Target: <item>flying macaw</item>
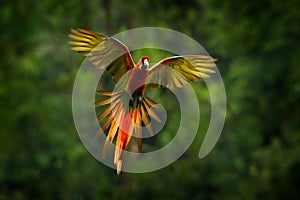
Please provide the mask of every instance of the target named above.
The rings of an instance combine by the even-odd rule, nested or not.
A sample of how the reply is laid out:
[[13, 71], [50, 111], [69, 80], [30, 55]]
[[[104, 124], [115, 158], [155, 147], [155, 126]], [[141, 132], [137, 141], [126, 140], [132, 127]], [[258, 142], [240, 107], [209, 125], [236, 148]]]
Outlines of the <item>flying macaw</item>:
[[[106, 69], [112, 77], [113, 81], [119, 85], [117, 89], [113, 91], [97, 91], [97, 93], [108, 98], [95, 102], [95, 107], [108, 105], [104, 111], [97, 116], [98, 121], [103, 120], [101, 127], [103, 131], [108, 130], [103, 151], [104, 156], [116, 136], [116, 146], [114, 158], [114, 162], [117, 167], [117, 173], [120, 174], [122, 163], [122, 151], [125, 150], [129, 142], [134, 131], [136, 134], [139, 152], [142, 150], [142, 131], [141, 127], [145, 126], [150, 134], [153, 131], [149, 125], [152, 118], [160, 123], [160, 117], [151, 109], [156, 103], [145, 95], [145, 90], [149, 87], [160, 87], [164, 86], [172, 88], [176, 87], [180, 88], [189, 82], [197, 80], [201, 77], [208, 78], [210, 73], [214, 73], [214, 69], [216, 59], [209, 56], [202, 55], [173, 56], [164, 59], [150, 67], [150, 60], [148, 56], [142, 56], [136, 64], [135, 64], [128, 48], [118, 40], [112, 37], [108, 37], [98, 33], [89, 30], [79, 29], [72, 29], [69, 35], [71, 39], [70, 44], [73, 45], [71, 49], [87, 56], [96, 68]], [[110, 63], [107, 67], [103, 63]]]

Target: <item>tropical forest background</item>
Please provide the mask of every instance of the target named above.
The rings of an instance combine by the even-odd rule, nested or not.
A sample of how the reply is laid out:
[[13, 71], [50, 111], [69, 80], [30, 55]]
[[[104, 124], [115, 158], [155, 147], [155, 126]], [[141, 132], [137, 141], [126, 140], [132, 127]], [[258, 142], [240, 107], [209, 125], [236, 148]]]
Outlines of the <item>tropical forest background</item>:
[[[300, 0], [276, 0], [246, 1], [231, 0], [223, 1], [214, 0], [156, 1], [145, 0], [135, 1], [108, 0], [90, 1], [68, 0], [60, 1], [54, 0], [32, 1], [2, 0], [0, 4], [0, 142], [0, 199], [248, 199], [299, 199], [300, 167], [300, 40]], [[85, 148], [78, 136], [72, 117], [72, 87], [83, 57], [69, 49], [68, 36], [71, 28], [84, 28], [111, 35], [133, 28], [152, 26], [174, 29], [193, 38], [203, 45], [210, 54], [219, 59], [217, 64], [225, 85], [227, 97], [227, 111], [226, 122], [220, 139], [211, 153], [203, 159], [198, 158], [199, 149], [209, 122], [209, 95], [203, 81], [196, 83], [200, 88], [197, 93], [202, 111], [199, 133], [190, 148], [181, 158], [165, 168], [152, 172], [139, 174], [123, 173], [118, 176], [115, 170], [105, 166], [94, 158]], [[167, 123], [169, 127], [157, 137], [144, 143], [149, 146], [163, 146], [174, 137], [172, 128], [179, 116], [176, 106], [170, 106], [169, 111], [174, 119]], [[164, 95], [157, 95], [156, 101], [164, 102]]]

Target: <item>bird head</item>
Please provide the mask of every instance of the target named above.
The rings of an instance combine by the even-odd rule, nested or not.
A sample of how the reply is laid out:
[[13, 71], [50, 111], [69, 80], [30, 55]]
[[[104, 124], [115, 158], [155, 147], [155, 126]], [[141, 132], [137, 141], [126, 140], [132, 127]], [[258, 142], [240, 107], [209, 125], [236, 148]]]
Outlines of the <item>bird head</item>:
[[142, 56], [139, 60], [138, 65], [137, 65], [141, 70], [145, 70], [149, 68], [149, 64], [150, 60], [148, 56]]

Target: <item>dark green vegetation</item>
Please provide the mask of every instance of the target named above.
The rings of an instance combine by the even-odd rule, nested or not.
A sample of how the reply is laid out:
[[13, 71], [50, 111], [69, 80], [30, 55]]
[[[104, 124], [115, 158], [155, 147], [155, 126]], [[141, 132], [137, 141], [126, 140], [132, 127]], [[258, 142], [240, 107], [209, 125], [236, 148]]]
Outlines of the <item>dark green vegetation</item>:
[[[299, 39], [300, 27], [299, 0], [278, 1], [272, 0], [250, 1], [246, 3], [236, 0], [220, 1], [216, 0], [202, 1], [185, 0], [177, 4], [173, 1], [129, 1], [124, 4], [122, 0], [84, 1], [75, 0], [53, 1], [28, 1], [5, 0], [0, 3], [0, 120], [0, 199], [155, 199], [159, 198], [168, 199], [300, 199], [300, 193], [298, 187], [300, 180], [300, 105], [300, 52]], [[83, 58], [70, 50], [66, 42], [70, 28], [85, 28], [113, 35], [119, 31], [141, 26], [157, 26], [175, 29], [188, 35], [200, 42], [212, 56], [219, 58], [218, 65], [224, 79], [228, 100], [228, 109], [225, 127], [220, 139], [212, 152], [201, 161], [197, 156], [209, 118], [209, 98], [204, 84], [200, 81], [199, 97], [203, 113], [198, 136], [193, 144], [182, 158], [162, 170], [144, 174], [124, 174], [117, 176], [115, 170], [107, 168], [92, 157], [83, 146], [77, 135], [73, 122], [71, 108], [71, 97], [74, 78]], [[166, 131], [154, 140], [149, 141], [148, 145], [162, 146], [169, 141], [173, 133]], [[176, 122], [176, 116], [172, 116]]]

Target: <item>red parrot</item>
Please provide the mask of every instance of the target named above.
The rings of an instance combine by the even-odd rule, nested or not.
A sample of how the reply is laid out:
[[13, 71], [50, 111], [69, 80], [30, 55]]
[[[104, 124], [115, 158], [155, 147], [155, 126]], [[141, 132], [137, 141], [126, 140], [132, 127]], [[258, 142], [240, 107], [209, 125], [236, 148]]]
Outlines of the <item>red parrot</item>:
[[[203, 55], [171, 56], [162, 60], [151, 67], [149, 66], [150, 60], [148, 56], [142, 56], [136, 64], [135, 64], [128, 48], [118, 40], [112, 37], [108, 37], [89, 30], [80, 29], [72, 30], [69, 36], [72, 40], [68, 42], [72, 45], [72, 50], [76, 51], [88, 57], [90, 61], [94, 64], [96, 68], [106, 69], [110, 74], [118, 87], [113, 91], [98, 91], [96, 92], [109, 98], [95, 102], [95, 107], [108, 105], [103, 112], [96, 117], [98, 121], [103, 120], [101, 127], [103, 131], [108, 130], [103, 152], [104, 156], [117, 134], [114, 162], [117, 167], [117, 173], [120, 174], [122, 163], [122, 151], [125, 150], [131, 138], [133, 132], [135, 131], [137, 139], [139, 152], [142, 148], [142, 127], [145, 126], [151, 135], [153, 129], [149, 126], [151, 119], [161, 122], [159, 116], [151, 109], [156, 103], [145, 95], [145, 90], [149, 87], [181, 87], [191, 81], [197, 80], [201, 77], [208, 78], [210, 73], [214, 73], [214, 69], [216, 59], [209, 56]], [[107, 67], [104, 63], [110, 63]]]

